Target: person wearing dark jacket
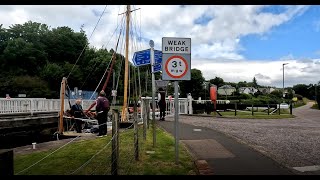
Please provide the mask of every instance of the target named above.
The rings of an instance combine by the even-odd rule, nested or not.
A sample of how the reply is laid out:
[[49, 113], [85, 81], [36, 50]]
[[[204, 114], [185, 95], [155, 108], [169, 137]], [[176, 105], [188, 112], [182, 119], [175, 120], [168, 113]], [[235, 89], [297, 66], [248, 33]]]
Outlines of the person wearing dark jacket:
[[72, 118], [75, 118], [75, 125], [77, 133], [81, 133], [82, 131], [82, 127], [83, 123], [81, 119], [80, 121], [80, 118], [83, 118], [84, 115], [83, 110], [81, 104], [81, 99], [77, 99], [75, 104], [71, 107], [71, 111], [70, 112], [72, 116]]
[[165, 94], [165, 90], [164, 92], [163, 88], [159, 88], [158, 99], [158, 103], [160, 110], [160, 121], [165, 121], [165, 113], [166, 107]]
[[99, 93], [99, 97], [96, 100], [96, 108], [97, 118], [99, 126], [99, 134], [96, 136], [103, 136], [107, 135], [107, 124], [108, 112], [110, 108], [110, 104], [108, 98], [107, 100], [106, 95], [104, 91], [103, 90]]

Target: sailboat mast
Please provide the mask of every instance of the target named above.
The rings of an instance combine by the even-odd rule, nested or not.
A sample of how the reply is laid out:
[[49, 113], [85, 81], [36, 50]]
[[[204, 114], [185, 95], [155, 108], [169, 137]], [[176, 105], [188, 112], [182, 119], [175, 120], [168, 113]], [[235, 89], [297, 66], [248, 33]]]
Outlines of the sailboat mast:
[[127, 5], [126, 18], [126, 42], [125, 59], [125, 68], [124, 85], [124, 95], [123, 104], [121, 120], [124, 121], [126, 121], [127, 107], [127, 99], [128, 91], [127, 93], [128, 85], [128, 64], [129, 66], [128, 60], [129, 52], [128, 54], [129, 46], [129, 27], [131, 8], [130, 10], [130, 5]]

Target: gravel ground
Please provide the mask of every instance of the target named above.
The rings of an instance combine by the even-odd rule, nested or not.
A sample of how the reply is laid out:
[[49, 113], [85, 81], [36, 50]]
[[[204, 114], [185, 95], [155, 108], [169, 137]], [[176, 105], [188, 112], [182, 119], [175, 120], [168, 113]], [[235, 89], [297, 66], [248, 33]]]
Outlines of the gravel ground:
[[[250, 146], [268, 156], [287, 167], [295, 167], [316, 165], [320, 165], [320, 111], [316, 110], [310, 109], [311, 103], [307, 105], [293, 110], [295, 117], [297, 118], [283, 119], [232, 119], [207, 117], [185, 116], [180, 116], [179, 119], [180, 122], [202, 127], [207, 127], [224, 133]], [[173, 120], [173, 117], [168, 118], [168, 120]]]

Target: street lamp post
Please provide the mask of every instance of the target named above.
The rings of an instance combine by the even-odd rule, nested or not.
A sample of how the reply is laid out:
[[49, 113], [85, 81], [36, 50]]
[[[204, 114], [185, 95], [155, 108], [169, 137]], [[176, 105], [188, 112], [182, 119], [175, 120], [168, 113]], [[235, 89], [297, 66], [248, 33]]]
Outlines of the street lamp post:
[[290, 63], [283, 63], [283, 99], [285, 97], [284, 86], [284, 66]]

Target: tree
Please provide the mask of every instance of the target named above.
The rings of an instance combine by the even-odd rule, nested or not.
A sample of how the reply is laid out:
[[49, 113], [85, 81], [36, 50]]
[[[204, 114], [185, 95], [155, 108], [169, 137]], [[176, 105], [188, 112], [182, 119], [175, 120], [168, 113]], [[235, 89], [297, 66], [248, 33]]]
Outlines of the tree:
[[35, 47], [34, 48], [34, 44], [30, 42], [26, 42], [24, 39], [20, 38], [15, 38], [17, 39], [9, 40], [7, 46], [3, 52], [3, 56], [4, 60], [3, 62], [8, 71], [14, 74], [19, 75], [25, 74], [34, 75], [38, 75], [38, 73], [47, 62], [46, 53], [43, 51], [41, 51]]
[[252, 84], [253, 82], [253, 87], [257, 88], [258, 86], [256, 78], [254, 76], [253, 80]]
[[245, 81], [242, 81], [238, 82], [238, 86], [237, 84], [238, 88], [243, 87], [248, 87], [247, 82]]
[[34, 98], [50, 97], [52, 95], [48, 86], [48, 83], [42, 80], [38, 77], [34, 76], [35, 77], [29, 76], [16, 76], [10, 80], [10, 84], [8, 88], [7, 86], [7, 91], [14, 96], [16, 96], [21, 93], [26, 94], [27, 94], [27, 97]]
[[294, 90], [296, 94], [299, 94], [303, 96], [304, 97], [306, 97], [310, 99], [313, 97], [311, 96], [310, 98], [309, 91], [311, 89], [308, 89], [308, 86], [304, 84], [298, 84], [293, 86], [293, 90]]
[[[78, 58], [84, 47], [88, 42], [86, 35], [80, 32], [74, 32], [71, 28], [67, 27], [58, 27], [53, 29], [45, 36], [48, 56], [50, 57], [49, 61], [52, 62], [60, 64], [64, 64], [65, 61], [74, 64]], [[83, 56], [81, 56], [79, 61], [83, 60]]]
[[225, 83], [223, 79], [219, 77], [214, 77], [216, 78], [212, 79], [209, 80], [210, 84], [213, 84], [217, 86], [217, 88], [222, 86], [226, 84]]
[[275, 90], [270, 93], [270, 94], [278, 98], [282, 98], [282, 96], [283, 96], [281, 91], [277, 90]]
[[181, 97], [187, 97], [187, 93], [191, 93], [192, 97], [196, 99], [197, 98], [204, 94], [203, 87], [204, 78], [201, 71], [197, 69], [191, 69], [191, 80], [189, 81], [181, 81], [179, 82]]

